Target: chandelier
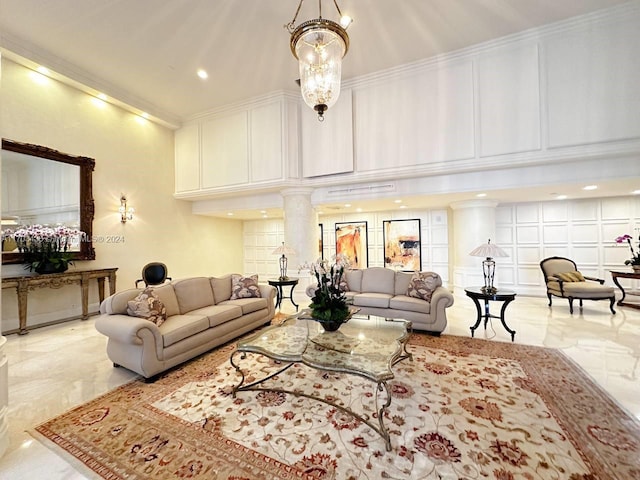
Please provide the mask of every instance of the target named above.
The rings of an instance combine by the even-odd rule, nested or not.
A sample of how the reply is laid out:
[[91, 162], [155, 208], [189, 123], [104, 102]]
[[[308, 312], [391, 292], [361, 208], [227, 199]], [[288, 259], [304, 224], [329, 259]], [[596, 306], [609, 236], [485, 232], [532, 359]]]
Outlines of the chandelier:
[[285, 25], [291, 35], [290, 46], [292, 52], [299, 62], [299, 69], [301, 93], [305, 103], [317, 112], [319, 121], [323, 121], [325, 111], [337, 101], [340, 93], [341, 71], [342, 59], [349, 49], [349, 39], [346, 29], [352, 21], [349, 17], [343, 16], [336, 0], [332, 0], [340, 17], [340, 23], [322, 18], [322, 0], [318, 0], [319, 13], [318, 18], [303, 22], [296, 27], [295, 23], [304, 0], [300, 1], [292, 21]]

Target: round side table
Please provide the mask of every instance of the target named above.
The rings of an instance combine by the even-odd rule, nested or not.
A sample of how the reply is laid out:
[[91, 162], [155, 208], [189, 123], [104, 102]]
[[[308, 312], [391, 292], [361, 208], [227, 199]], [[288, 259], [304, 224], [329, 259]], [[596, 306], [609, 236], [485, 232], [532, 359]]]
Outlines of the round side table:
[[[508, 327], [505, 320], [505, 311], [508, 304], [514, 300], [516, 295], [514, 291], [503, 289], [498, 289], [494, 292], [487, 291], [482, 287], [465, 287], [466, 295], [474, 301], [477, 311], [477, 319], [475, 324], [470, 328], [472, 336], [484, 318], [484, 328], [486, 328], [489, 318], [499, 318], [504, 328], [511, 336], [512, 343], [516, 332]], [[489, 301], [501, 301], [503, 302], [499, 316], [490, 314], [489, 305]], [[484, 300], [484, 314], [479, 301]]]

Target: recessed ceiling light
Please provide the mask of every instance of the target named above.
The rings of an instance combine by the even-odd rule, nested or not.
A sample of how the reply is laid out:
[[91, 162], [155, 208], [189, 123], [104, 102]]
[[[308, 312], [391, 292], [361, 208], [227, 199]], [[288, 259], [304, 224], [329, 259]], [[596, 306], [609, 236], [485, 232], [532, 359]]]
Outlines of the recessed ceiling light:
[[485, 197], [488, 195], [485, 193], [479, 193], [475, 196], [481, 198], [483, 197]]
[[232, 216], [235, 214], [233, 212], [229, 212], [228, 211], [227, 216]]
[[360, 213], [358, 212], [362, 212], [362, 208], [358, 208], [357, 207], [356, 212]]
[[556, 198], [558, 200], [563, 200], [567, 199], [567, 195], [557, 195]]
[[37, 71], [37, 72], [44, 75], [48, 75], [50, 74], [50, 70], [45, 67], [41, 66], [40, 66], [36, 69]]
[[635, 195], [640, 194], [640, 189], [636, 190], [635, 190], [631, 192], [631, 193]]
[[268, 215], [267, 214], [263, 214], [262, 217], [263, 218], [268, 218]]
[[402, 209], [409, 208], [405, 205], [402, 205], [398, 208]]
[[344, 204], [344, 207], [347, 208], [351, 207], [351, 204]]
[[208, 74], [205, 70], [201, 69], [200, 68], [197, 72], [197, 75], [202, 79], [206, 79], [208, 78]]
[[588, 185], [584, 187], [583, 186], [583, 190], [588, 190], [586, 191], [595, 190], [599, 187], [596, 185]]
[[394, 203], [398, 204], [402, 203], [402, 200], [401, 199], [397, 199], [393, 201], [395, 202]]

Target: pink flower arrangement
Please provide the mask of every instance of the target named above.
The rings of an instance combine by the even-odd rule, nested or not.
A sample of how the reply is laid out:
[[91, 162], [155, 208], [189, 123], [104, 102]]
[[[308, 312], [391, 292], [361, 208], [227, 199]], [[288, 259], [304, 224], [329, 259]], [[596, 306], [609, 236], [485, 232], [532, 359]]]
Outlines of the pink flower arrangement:
[[640, 265], [640, 235], [638, 238], [638, 254], [634, 249], [632, 243], [633, 237], [627, 234], [615, 238], [615, 240], [618, 244], [627, 242], [629, 246], [631, 253], [631, 258], [625, 261], [625, 265]]

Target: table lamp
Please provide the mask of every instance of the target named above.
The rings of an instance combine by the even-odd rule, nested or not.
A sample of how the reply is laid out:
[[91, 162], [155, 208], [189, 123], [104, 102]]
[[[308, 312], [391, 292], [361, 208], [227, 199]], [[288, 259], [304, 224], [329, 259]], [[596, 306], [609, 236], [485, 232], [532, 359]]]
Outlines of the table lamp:
[[288, 280], [287, 273], [287, 259], [286, 255], [294, 255], [296, 254], [295, 250], [289, 247], [285, 246], [285, 242], [282, 242], [282, 245], [276, 248], [271, 254], [276, 254], [281, 255], [279, 261], [280, 271], [280, 275], [279, 280]]
[[490, 243], [490, 239], [489, 238], [487, 244], [482, 244], [470, 252], [469, 256], [485, 257], [485, 259], [482, 263], [483, 267], [484, 285], [481, 290], [485, 293], [495, 293], [498, 291], [494, 286], [495, 262], [492, 258], [497, 257], [508, 257], [508, 254], [498, 246]]

